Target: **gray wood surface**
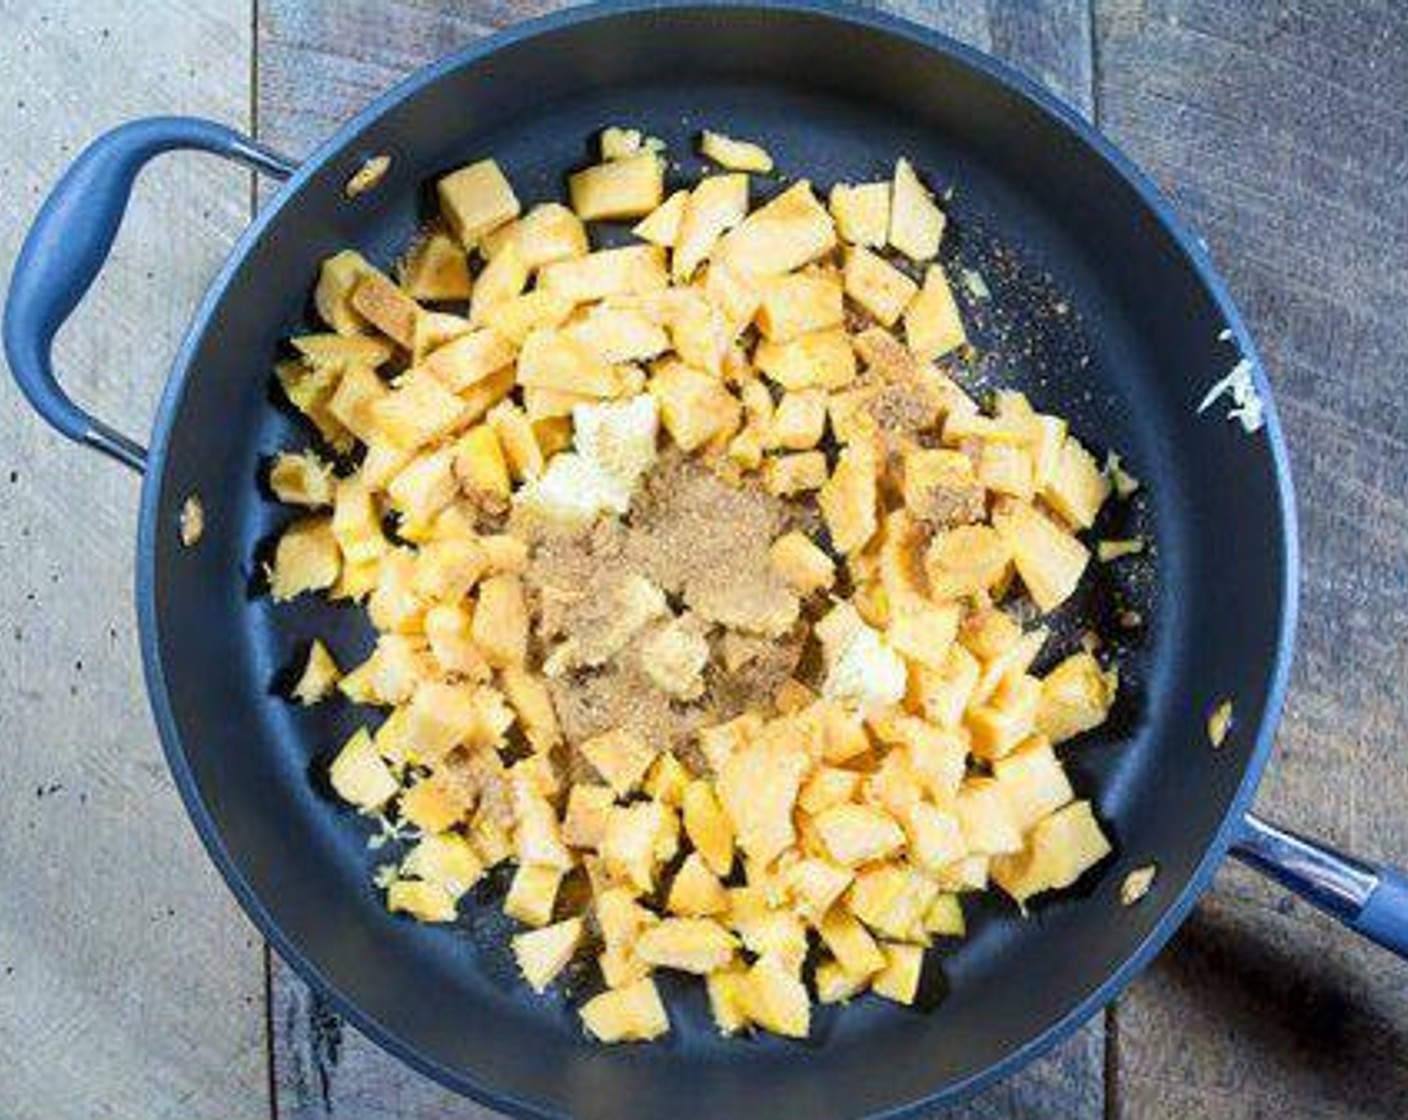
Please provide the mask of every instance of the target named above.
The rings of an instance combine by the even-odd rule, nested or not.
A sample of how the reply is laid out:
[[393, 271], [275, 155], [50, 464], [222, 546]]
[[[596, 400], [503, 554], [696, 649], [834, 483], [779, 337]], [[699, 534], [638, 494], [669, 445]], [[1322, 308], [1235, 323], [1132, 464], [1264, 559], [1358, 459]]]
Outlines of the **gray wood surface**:
[[[1101, 125], [1161, 182], [1206, 239], [1262, 345], [1291, 445], [1302, 515], [1303, 598], [1298, 657], [1279, 749], [1258, 803], [1266, 813], [1367, 855], [1402, 858], [1408, 851], [1408, 765], [1404, 761], [1408, 610], [1408, 407], [1403, 393], [1408, 356], [1408, 10], [1394, 0], [1350, 4], [1321, 0], [1287, 4], [1105, 1], [1101, 3], [1095, 43]], [[1139, 1120], [1261, 1117], [1400, 1118], [1408, 1114], [1408, 994], [1402, 965], [1238, 869], [1230, 868], [1172, 946], [1118, 1006], [1111, 1038], [1113, 1115]]]
[[[538, 0], [466, 5], [441, 0], [401, 3], [263, 0], [257, 29], [259, 134], [263, 140], [296, 156], [312, 147], [346, 117], [411, 70], [501, 26], [563, 5]], [[271, 961], [271, 1012], [276, 1110], [280, 1117], [307, 1120], [317, 1117], [481, 1117], [495, 1115], [451, 1095], [389, 1057], [343, 1023], [277, 959]], [[989, 4], [974, 0], [939, 5], [926, 0], [889, 0], [871, 5], [929, 24], [1019, 65], [1088, 114], [1093, 103], [1089, 11], [1084, 0], [1066, 0], [1038, 5], [1015, 1]], [[1049, 1057], [971, 1103], [960, 1115], [994, 1120], [1033, 1116], [1057, 1120], [1094, 1120], [1103, 1114], [1104, 1024], [1098, 1019]]]
[[[262, 948], [203, 853], [174, 792], [151, 724], [138, 662], [131, 591], [138, 482], [121, 468], [56, 437], [33, 416], [4, 375], [0, 385], [0, 700], [4, 721], [0, 793], [0, 1115], [7, 1120], [78, 1120], [92, 1117], [236, 1120], [267, 1115]], [[7, 281], [12, 256], [43, 192], [94, 133], [140, 114], [186, 110], [237, 123], [247, 121], [251, 37], [247, 6], [207, 0], [128, 5], [0, 0], [0, 137], [0, 261]], [[144, 435], [171, 355], [197, 298], [249, 212], [248, 177], [206, 156], [164, 159], [143, 178], [111, 264], [59, 344], [59, 368], [78, 397], [130, 432]]]

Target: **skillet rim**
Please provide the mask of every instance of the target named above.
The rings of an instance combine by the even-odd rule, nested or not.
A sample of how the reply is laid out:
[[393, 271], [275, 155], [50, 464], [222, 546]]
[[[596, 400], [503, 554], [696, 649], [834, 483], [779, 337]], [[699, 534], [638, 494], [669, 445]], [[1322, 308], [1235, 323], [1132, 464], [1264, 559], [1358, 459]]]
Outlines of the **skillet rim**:
[[1264, 367], [1248, 328], [1201, 239], [1185, 226], [1169, 198], [1109, 139], [1055, 95], [1012, 66], [940, 32], [897, 17], [834, 0], [600, 0], [513, 25], [420, 68], [381, 94], [319, 144], [241, 234], [195, 310], [174, 361], [154, 419], [140, 505], [135, 580], [141, 654], [148, 694], [168, 768], [202, 844], [243, 911], [278, 954], [345, 1019], [390, 1054], [449, 1089], [510, 1115], [557, 1120], [571, 1116], [493, 1086], [430, 1058], [363, 1010], [327, 978], [311, 957], [285, 935], [230, 853], [198, 788], [177, 728], [166, 685], [155, 601], [156, 538], [170, 434], [204, 330], [246, 256], [286, 204], [324, 164], [345, 154], [360, 133], [385, 112], [453, 71], [473, 65], [504, 48], [549, 33], [608, 18], [673, 10], [768, 11], [820, 17], [910, 41], [1021, 97], [1124, 180], [1176, 247], [1219, 311], [1241, 356], [1251, 363], [1255, 385], [1264, 405], [1264, 433], [1272, 459], [1283, 564], [1275, 658], [1265, 700], [1239, 786], [1190, 877], [1142, 941], [1095, 989], [1035, 1035], [976, 1073], [949, 1082], [925, 1097], [871, 1114], [868, 1120], [907, 1120], [928, 1109], [968, 1098], [1044, 1054], [1119, 995], [1158, 954], [1206, 890], [1239, 831], [1273, 749], [1292, 664], [1299, 604], [1299, 546], [1298, 515], [1287, 446]]

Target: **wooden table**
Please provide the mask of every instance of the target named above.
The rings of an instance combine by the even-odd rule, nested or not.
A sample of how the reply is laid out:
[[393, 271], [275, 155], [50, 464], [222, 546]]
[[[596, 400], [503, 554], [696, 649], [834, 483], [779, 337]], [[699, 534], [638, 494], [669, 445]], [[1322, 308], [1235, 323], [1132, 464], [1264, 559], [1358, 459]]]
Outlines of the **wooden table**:
[[[1298, 661], [1278, 757], [1258, 803], [1264, 811], [1357, 850], [1408, 861], [1408, 640], [1408, 393], [1408, 10], [1392, 0], [1225, 4], [1206, 0], [893, 0], [887, 6], [1015, 62], [1087, 114], [1150, 171], [1207, 240], [1259, 337], [1287, 424], [1302, 504], [1305, 594]], [[447, 1095], [348, 1030], [263, 947], [202, 856], [161, 761], [139, 677], [130, 592], [137, 484], [110, 464], [62, 443], [25, 412], [7, 381], [1, 388], [0, 700], [6, 719], [0, 818], [0, 1116], [13, 1120], [83, 1117], [487, 1117], [486, 1110]], [[960, 1116], [1045, 1120], [1408, 1116], [1408, 987], [1404, 965], [1349, 938], [1308, 909], [1230, 867], [1164, 955], [1119, 1003], [1049, 1058], [961, 1110]], [[508, 23], [557, 6], [552, 0], [151, 0], [141, 5], [0, 1], [0, 72], [9, 78], [0, 111], [0, 258], [10, 259], [40, 194], [87, 137], [134, 114], [165, 111], [203, 113], [251, 129], [281, 151], [303, 153], [367, 100], [417, 66]], [[103, 415], [142, 431], [190, 307], [258, 198], [245, 174], [196, 157], [161, 162], [146, 177], [112, 263], [60, 348], [70, 386]]]

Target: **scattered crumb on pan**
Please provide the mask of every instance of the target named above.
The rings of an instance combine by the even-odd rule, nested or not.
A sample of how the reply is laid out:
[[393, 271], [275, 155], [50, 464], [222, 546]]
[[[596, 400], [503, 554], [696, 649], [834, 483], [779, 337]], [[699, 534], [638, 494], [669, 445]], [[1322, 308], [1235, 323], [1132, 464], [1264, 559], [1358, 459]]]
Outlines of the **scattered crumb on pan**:
[[1127, 539], [1102, 539], [1097, 542], [1097, 556], [1101, 563], [1110, 563], [1124, 557], [1142, 553], [1145, 548], [1145, 541], [1141, 536]]
[[385, 176], [391, 164], [391, 157], [384, 154], [368, 158], [347, 181], [344, 188], [345, 197], [352, 199], [375, 188]]
[[1214, 748], [1220, 748], [1225, 741], [1232, 724], [1233, 716], [1233, 705], [1231, 699], [1224, 699], [1212, 710], [1207, 719], [1207, 734], [1210, 742]]
[[1152, 862], [1130, 871], [1123, 880], [1120, 890], [1120, 900], [1122, 905], [1128, 907], [1136, 904], [1144, 898], [1151, 888], [1157, 875], [1157, 865]]
[[1111, 449], [1107, 454], [1104, 466], [1104, 472], [1118, 497], [1123, 500], [1129, 499], [1142, 485], [1140, 480], [1124, 469], [1121, 456]]
[[1200, 414], [1204, 413], [1225, 394], [1231, 401], [1233, 406], [1226, 412], [1226, 419], [1238, 422], [1247, 433], [1254, 433], [1264, 425], [1264, 405], [1254, 384], [1252, 363], [1247, 357], [1241, 357], [1225, 377], [1213, 384], [1195, 410]]
[[179, 535], [183, 546], [189, 548], [197, 544], [203, 535], [205, 524], [203, 505], [197, 496], [189, 496], [184, 503], [179, 514]]

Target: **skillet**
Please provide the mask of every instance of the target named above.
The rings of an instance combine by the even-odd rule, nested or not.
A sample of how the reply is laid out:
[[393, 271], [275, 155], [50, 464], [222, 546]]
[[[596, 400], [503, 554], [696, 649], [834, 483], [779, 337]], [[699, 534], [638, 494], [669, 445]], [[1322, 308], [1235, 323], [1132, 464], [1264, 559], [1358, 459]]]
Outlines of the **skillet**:
[[[1115, 996], [1169, 938], [1230, 850], [1394, 951], [1408, 954], [1408, 886], [1399, 872], [1342, 856], [1247, 814], [1271, 747], [1292, 654], [1297, 578], [1295, 511], [1285, 444], [1252, 339], [1205, 253], [1153, 186], [1085, 122], [1024, 77], [947, 38], [880, 15], [799, 0], [780, 4], [616, 2], [559, 14], [482, 42], [414, 75], [351, 121], [300, 166], [213, 122], [168, 117], [132, 122], [97, 140], [73, 165], [41, 209], [16, 264], [3, 325], [9, 366], [30, 402], [59, 431], [144, 473], [135, 584], [145, 673], [167, 760], [198, 832], [234, 893], [275, 948], [358, 1027], [424, 1073], [514, 1115], [624, 1119], [756, 1115], [781, 1120], [906, 1115], [961, 1099], [1052, 1046]], [[588, 161], [583, 139], [609, 122], [637, 125], [686, 154], [703, 126], [765, 141], [781, 165], [826, 183], [883, 177], [901, 152], [951, 193], [945, 264], [983, 275], [990, 297], [964, 296], [978, 348], [995, 356], [992, 381], [1022, 389], [1097, 449], [1116, 448], [1146, 485], [1130, 511], [1097, 527], [1097, 535], [1148, 534], [1157, 555], [1127, 577], [1102, 570], [1080, 612], [1108, 632], [1111, 610], [1137, 610], [1143, 623], [1116, 643], [1125, 686], [1110, 725], [1065, 750], [1080, 793], [1094, 798], [1117, 852], [1072, 891], [1036, 904], [1025, 921], [997, 897], [974, 901], [967, 942], [930, 953], [919, 1012], [866, 997], [842, 1013], [819, 1008], [809, 1040], [723, 1041], [713, 1034], [700, 986], [665, 984], [674, 1030], [661, 1045], [607, 1050], [586, 1043], [571, 1005], [578, 996], [534, 998], [515, 978], [498, 909], [482, 897], [454, 930], [416, 926], [386, 914], [370, 884], [365, 832], [322, 788], [326, 752], [366, 716], [348, 707], [293, 708], [276, 683], [315, 635], [348, 662], [370, 646], [357, 613], [313, 600], [273, 607], [257, 572], [264, 548], [287, 517], [259, 489], [267, 456], [309, 438], [269, 389], [281, 339], [314, 326], [307, 300], [319, 259], [350, 244], [384, 265], [429, 212], [427, 185], [448, 169], [494, 153], [526, 200], [560, 196], [562, 174]], [[84, 412], [60, 391], [48, 356], [53, 336], [103, 264], [140, 167], [161, 152], [185, 148], [217, 153], [288, 181], [243, 235], [203, 301], [175, 361], [147, 449]], [[1241, 358], [1266, 412], [1254, 433], [1198, 403]], [[392, 167], [376, 189], [349, 201], [342, 186], [367, 157], [385, 152]], [[194, 494], [206, 508], [206, 532], [194, 549], [179, 542], [180, 508]], [[1139, 906], [1119, 904], [1124, 875], [1153, 861], [1159, 876]], [[1231, 735], [1216, 751], [1204, 732], [1206, 714], [1225, 697], [1236, 705]]]

